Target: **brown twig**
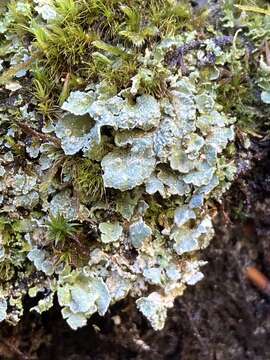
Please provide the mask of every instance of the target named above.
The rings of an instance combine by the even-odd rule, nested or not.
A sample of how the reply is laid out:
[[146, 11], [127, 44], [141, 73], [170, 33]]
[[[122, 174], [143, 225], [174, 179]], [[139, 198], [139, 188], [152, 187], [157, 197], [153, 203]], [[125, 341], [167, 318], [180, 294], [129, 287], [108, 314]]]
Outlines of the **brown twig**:
[[15, 76], [18, 71], [23, 70], [28, 70], [33, 62], [34, 59], [32, 57], [31, 59], [23, 63], [17, 64], [11, 67], [4, 72], [0, 77], [0, 85], [4, 85]]
[[45, 141], [49, 141], [53, 143], [58, 147], [62, 146], [61, 145], [60, 140], [52, 136], [47, 134], [41, 133], [31, 128], [31, 127], [24, 123], [20, 122], [16, 122], [16, 125], [18, 125], [24, 133], [25, 133], [41, 140]]
[[12, 66], [1, 74], [0, 77], [0, 85], [4, 85], [15, 76], [17, 72], [21, 70], [25, 70], [25, 71], [29, 70], [31, 66], [38, 57], [39, 57], [40, 53], [39, 51], [34, 52], [36, 53], [32, 53], [31, 58], [25, 62], [17, 64]]
[[268, 278], [257, 269], [254, 267], [248, 267], [246, 270], [246, 277], [258, 288], [265, 293], [269, 295], [270, 295], [270, 282]]
[[265, 41], [265, 46], [266, 62], [269, 67], [270, 65], [270, 51], [268, 41]]

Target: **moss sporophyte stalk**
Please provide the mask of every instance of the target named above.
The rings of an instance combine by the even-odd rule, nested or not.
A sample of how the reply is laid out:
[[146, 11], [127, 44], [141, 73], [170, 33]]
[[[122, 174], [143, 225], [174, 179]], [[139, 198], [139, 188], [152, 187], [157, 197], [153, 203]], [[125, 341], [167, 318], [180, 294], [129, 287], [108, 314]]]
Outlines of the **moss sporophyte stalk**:
[[38, 300], [32, 309], [40, 313], [51, 308], [56, 298], [67, 323], [74, 329], [84, 326], [93, 313], [105, 314], [111, 305], [128, 296], [132, 297], [155, 330], [163, 329], [168, 308], [173, 306], [174, 299], [182, 294], [188, 285], [193, 285], [203, 278], [202, 267], [205, 263], [200, 250], [207, 247], [214, 234], [211, 216], [214, 204], [222, 201], [222, 196], [229, 188], [236, 174], [234, 141], [236, 131], [256, 132], [255, 117], [263, 121], [267, 118], [270, 100], [270, 58], [268, 44], [270, 33], [269, 10], [265, 1], [259, 1], [252, 7], [242, 0], [237, 8], [234, 1], [209, 2], [206, 8], [188, 1], [160, 0], [151, 1], [123, 0], [6, 0], [0, 4], [0, 193], [0, 319], [16, 325], [23, 313], [23, 300], [26, 295]]

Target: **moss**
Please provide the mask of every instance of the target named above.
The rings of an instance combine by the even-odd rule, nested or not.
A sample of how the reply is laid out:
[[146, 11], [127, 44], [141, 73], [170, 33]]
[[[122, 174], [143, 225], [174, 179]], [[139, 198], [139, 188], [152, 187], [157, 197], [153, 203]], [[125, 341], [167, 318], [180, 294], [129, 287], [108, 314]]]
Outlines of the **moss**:
[[27, 249], [27, 245], [22, 235], [18, 230], [16, 232], [16, 221], [10, 222], [9, 218], [1, 217], [0, 220], [0, 250], [4, 253], [3, 257], [0, 262], [0, 276], [3, 281], [10, 281], [16, 274], [19, 269], [22, 270], [25, 266], [25, 258]]
[[94, 203], [102, 199], [105, 195], [105, 190], [103, 182], [102, 174], [102, 170], [100, 164], [89, 159], [82, 159], [74, 164], [73, 171], [73, 180], [75, 188], [78, 192], [81, 201], [85, 203]]
[[[254, 94], [256, 89], [263, 89], [268, 80], [254, 70], [259, 60], [259, 55], [249, 56], [247, 43], [240, 33], [230, 29], [227, 16], [217, 25], [206, 21], [209, 11], [191, 10], [190, 1], [162, 0], [53, 0], [50, 6], [55, 17], [44, 19], [35, 2], [29, 0], [25, 13], [21, 14], [19, 8], [24, 5], [22, 1], [12, 2], [5, 18], [7, 27], [0, 39], [4, 47], [1, 57], [4, 71], [0, 81], [4, 85], [21, 70], [29, 70], [26, 81], [19, 76], [16, 83], [23, 87], [8, 94], [8, 87], [3, 92], [16, 111], [7, 110], [7, 115], [17, 126], [2, 129], [1, 187], [7, 189], [1, 201], [7, 218], [3, 225], [5, 260], [0, 270], [8, 281], [2, 296], [12, 305], [11, 289], [21, 269], [21, 274], [44, 272], [44, 280], [39, 285], [62, 298], [63, 315], [73, 327], [82, 326], [91, 315], [88, 311], [89, 288], [84, 289], [83, 283], [91, 283], [98, 296], [104, 296], [108, 304], [123, 299], [132, 288], [132, 296], [141, 296], [153, 290], [152, 284], [160, 284], [159, 295], [163, 307], [170, 307], [175, 296], [182, 293], [183, 287], [203, 277], [199, 270], [201, 264], [195, 252], [207, 246], [213, 234], [209, 205], [228, 188], [235, 174], [235, 148], [226, 146], [234, 139], [234, 115], [244, 123], [246, 112], [253, 122], [256, 114], [247, 106], [257, 105]], [[257, 18], [248, 22], [250, 29], [249, 36], [257, 44], [269, 33], [256, 29]], [[24, 220], [30, 216], [35, 226], [22, 232], [12, 217]], [[241, 21], [239, 11], [230, 0], [226, 15], [232, 14], [233, 21]], [[66, 305], [65, 293], [79, 278], [79, 283], [74, 287], [72, 305]], [[109, 230], [105, 240], [99, 230], [101, 222]], [[117, 222], [121, 230], [115, 238], [112, 230]], [[141, 239], [139, 245], [131, 242], [131, 229], [135, 239]], [[97, 277], [104, 278], [99, 283], [92, 284]], [[31, 92], [32, 97], [24, 98], [24, 92]], [[181, 256], [188, 251], [192, 256]], [[81, 296], [87, 294], [87, 303]], [[77, 309], [77, 300], [82, 302]], [[9, 23], [8, 16], [14, 19]]]
[[[139, 58], [146, 47], [150, 48], [164, 37], [176, 35], [187, 26], [193, 28], [193, 18], [189, 1], [183, 1], [179, 3], [173, 0], [144, 1], [118, 0], [56, 0], [52, 3], [57, 14], [56, 18], [46, 23], [36, 16], [32, 1], [25, 2], [26, 11], [22, 13], [17, 7], [17, 1], [11, 1], [8, 5], [10, 16], [13, 20], [9, 25], [9, 33], [19, 33], [21, 40], [26, 43], [31, 43], [31, 61], [12, 67], [0, 77], [0, 83], [4, 84], [10, 79], [22, 68], [30, 71], [34, 78], [32, 93], [36, 98], [38, 110], [45, 118], [51, 119], [57, 115], [57, 106], [62, 104], [68, 96], [70, 90], [83, 86], [90, 80], [99, 81], [105, 80], [116, 92], [131, 85], [131, 78], [136, 75], [137, 70], [140, 65]], [[162, 71], [154, 73], [152, 79], [143, 83], [147, 92], [160, 97], [166, 93], [165, 75]]]
[[54, 245], [50, 247], [52, 253], [51, 255], [54, 260], [55, 266], [58, 264], [63, 264], [75, 267], [87, 265], [88, 259], [88, 253], [89, 245], [88, 240], [83, 231], [83, 225], [70, 221], [61, 215], [54, 216], [56, 217], [51, 217], [47, 223], [48, 231], [48, 237]]
[[149, 198], [148, 203], [149, 207], [147, 209], [145, 216], [147, 223], [151, 224], [152, 229], [153, 228], [157, 227], [166, 228], [164, 229], [168, 228], [173, 225], [173, 220], [174, 216], [175, 206], [172, 205], [173, 201], [171, 200], [166, 202], [164, 199], [154, 200]]
[[51, 81], [50, 76], [47, 70], [36, 64], [35, 68], [31, 71], [34, 78], [32, 85], [32, 92], [37, 102], [37, 111], [45, 117], [49, 119], [54, 116], [57, 110], [57, 98], [55, 95], [55, 91], [54, 82]]
[[[269, 17], [262, 12], [244, 10], [250, 8], [250, 2], [244, 1], [238, 2], [241, 6], [237, 7], [234, 1], [229, 0], [225, 2], [224, 10], [225, 14], [224, 21], [226, 28], [236, 26], [240, 28], [235, 36], [234, 47], [235, 53], [243, 51], [242, 61], [240, 61], [238, 56], [226, 64], [226, 69], [219, 80], [217, 96], [219, 102], [224, 106], [224, 111], [233, 114], [237, 119], [237, 124], [241, 131], [253, 134], [257, 132], [263, 131], [269, 114], [267, 107], [263, 106], [259, 94], [261, 92], [260, 85], [261, 76], [260, 59], [265, 57], [266, 53], [265, 42], [270, 39], [270, 28]], [[266, 2], [262, 0], [252, 1], [251, 8], [258, 9], [266, 9]], [[243, 11], [240, 10], [242, 6]]]
[[56, 244], [61, 243], [73, 236], [76, 231], [76, 224], [69, 221], [62, 216], [60, 215], [59, 215], [55, 217], [51, 217], [51, 219], [47, 222], [48, 230], [48, 235], [49, 239]]
[[[130, 79], [135, 75], [139, 64], [138, 59], [144, 46], [151, 46], [155, 42], [166, 36], [176, 34], [191, 20], [191, 13], [190, 6], [187, 1], [180, 4], [170, 0], [148, 1], [99, 0], [92, 1], [80, 0], [57, 0], [54, 5], [59, 16], [46, 26], [43, 22], [38, 22], [33, 19], [26, 26], [24, 22], [20, 21], [24, 30], [28, 30], [32, 44], [32, 56], [38, 54], [38, 68], [44, 70], [51, 85], [59, 98], [54, 101], [62, 103], [63, 81], [67, 76], [74, 79], [69, 85], [69, 89], [80, 86], [86, 81], [92, 79], [96, 81], [105, 80], [119, 91], [130, 85]], [[53, 109], [53, 104], [48, 103], [47, 96], [50, 92], [39, 79], [40, 75], [38, 71], [34, 70], [34, 93], [37, 97], [38, 101], [42, 98], [40, 110], [47, 117]], [[153, 80], [154, 85], [145, 83], [148, 93], [162, 94], [160, 83], [164, 82], [163, 74], [156, 74]], [[128, 46], [129, 52], [125, 51]]]

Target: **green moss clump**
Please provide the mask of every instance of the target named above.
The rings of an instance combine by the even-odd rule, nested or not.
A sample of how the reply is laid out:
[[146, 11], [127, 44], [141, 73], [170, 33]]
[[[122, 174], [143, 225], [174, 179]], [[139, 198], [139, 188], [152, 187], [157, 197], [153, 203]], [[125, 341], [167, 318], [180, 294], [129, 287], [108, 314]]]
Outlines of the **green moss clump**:
[[[32, 43], [31, 54], [37, 65], [32, 73], [35, 79], [33, 92], [37, 97], [41, 113], [46, 117], [51, 115], [55, 109], [53, 104], [61, 103], [65, 100], [61, 96], [68, 82], [69, 90], [92, 80], [97, 81], [106, 80], [112, 87], [116, 87], [117, 91], [130, 85], [130, 79], [134, 76], [139, 65], [139, 59], [141, 52], [166, 36], [173, 36], [178, 33], [190, 22], [191, 14], [191, 9], [188, 1], [177, 2], [170, 0], [147, 1], [113, 0], [55, 0], [52, 8], [56, 16], [46, 24], [39, 17], [36, 21], [31, 1], [28, 5], [27, 14], [22, 15], [15, 2], [10, 7], [11, 16], [14, 20], [10, 26], [12, 28], [16, 25], [23, 34], [23, 38]], [[149, 83], [145, 85], [149, 93], [162, 93], [159, 84], [164, 82], [163, 74], [154, 74], [153, 85]], [[43, 78], [41, 82], [40, 68]], [[50, 83], [49, 87], [44, 83]]]
[[49, 221], [47, 222], [48, 230], [48, 238], [53, 242], [54, 242], [57, 247], [58, 243], [62, 243], [70, 237], [72, 237], [76, 232], [76, 226], [77, 224], [71, 222], [66, 219], [61, 215], [58, 215], [54, 217], [51, 217]]
[[73, 170], [74, 172], [73, 179], [75, 188], [79, 192], [80, 200], [85, 203], [94, 203], [99, 201], [103, 199], [105, 195], [105, 190], [102, 175], [102, 170], [100, 164], [89, 159], [84, 159], [78, 161], [74, 166]]

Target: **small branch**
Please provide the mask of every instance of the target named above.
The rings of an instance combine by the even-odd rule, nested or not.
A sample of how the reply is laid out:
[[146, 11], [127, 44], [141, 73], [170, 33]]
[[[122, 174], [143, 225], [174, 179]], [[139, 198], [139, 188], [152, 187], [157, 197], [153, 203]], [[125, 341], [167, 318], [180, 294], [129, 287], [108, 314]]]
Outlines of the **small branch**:
[[39, 132], [33, 129], [29, 126], [24, 123], [20, 122], [16, 122], [16, 126], [17, 124], [25, 134], [26, 132], [26, 134], [39, 139], [43, 141], [49, 141], [53, 143], [58, 147], [62, 146], [61, 145], [61, 141], [56, 138], [50, 135], [49, 135], [42, 133]]
[[265, 47], [266, 61], [268, 66], [270, 66], [270, 51], [268, 41], [265, 41]]
[[246, 270], [246, 276], [255, 286], [268, 295], [270, 295], [270, 282], [268, 278], [258, 270], [254, 267], [248, 267]]
[[0, 86], [4, 85], [14, 77], [18, 71], [23, 70], [29, 70], [30, 67], [33, 62], [34, 59], [32, 57], [31, 59], [23, 63], [18, 64], [11, 67], [4, 72], [0, 77]]
[[31, 66], [38, 57], [39, 57], [40, 53], [41, 52], [37, 51], [36, 52], [32, 54], [30, 59], [25, 62], [14, 65], [9, 68], [0, 75], [0, 86], [3, 85], [4, 85], [15, 76], [18, 71], [23, 70], [29, 70]]

